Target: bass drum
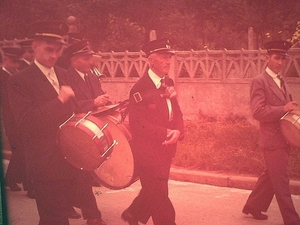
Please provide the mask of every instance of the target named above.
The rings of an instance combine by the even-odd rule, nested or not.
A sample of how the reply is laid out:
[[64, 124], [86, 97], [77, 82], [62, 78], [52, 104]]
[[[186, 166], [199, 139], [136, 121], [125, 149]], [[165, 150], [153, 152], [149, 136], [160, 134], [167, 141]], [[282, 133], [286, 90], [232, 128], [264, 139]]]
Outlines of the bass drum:
[[72, 116], [64, 123], [60, 127], [57, 137], [57, 141], [60, 148], [61, 153], [66, 160], [72, 165], [77, 168], [87, 171], [92, 171], [100, 167], [108, 158], [112, 152], [114, 146], [116, 142], [112, 137], [110, 133], [106, 123], [94, 116], [90, 112], [86, 114], [77, 114]]
[[281, 119], [280, 122], [282, 132], [288, 142], [297, 147], [300, 148], [300, 111], [298, 110], [292, 110], [284, 115]]
[[130, 144], [132, 138], [130, 133], [129, 128], [128, 120], [126, 120], [124, 114], [124, 110], [126, 110], [127, 104], [121, 103], [120, 105], [108, 114], [107, 111], [101, 112], [98, 111], [91, 114], [98, 117], [103, 123], [108, 124], [107, 128], [113, 138], [117, 143], [114, 145], [113, 150], [108, 159], [98, 168], [94, 170], [94, 178], [97, 182], [106, 187], [112, 189], [120, 189], [125, 188], [129, 186], [133, 183], [139, 179], [135, 173], [134, 162], [133, 155]]

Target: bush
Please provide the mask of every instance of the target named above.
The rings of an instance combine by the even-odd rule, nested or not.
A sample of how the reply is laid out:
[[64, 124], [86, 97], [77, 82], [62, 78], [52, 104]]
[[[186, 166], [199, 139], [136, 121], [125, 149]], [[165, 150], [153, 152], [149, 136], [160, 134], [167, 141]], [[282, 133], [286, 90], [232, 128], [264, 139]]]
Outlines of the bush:
[[[176, 155], [173, 161], [173, 165], [185, 168], [208, 171], [214, 171], [228, 173], [258, 175], [262, 173], [264, 169], [264, 162], [263, 155], [259, 147], [259, 128], [249, 123], [246, 119], [235, 116], [231, 116], [223, 119], [218, 119], [211, 117], [201, 117], [199, 121], [195, 122], [189, 121], [185, 121], [185, 138], [183, 141], [179, 142]], [[298, 148], [292, 148], [290, 160], [290, 173], [292, 178], [300, 178], [300, 154]]]

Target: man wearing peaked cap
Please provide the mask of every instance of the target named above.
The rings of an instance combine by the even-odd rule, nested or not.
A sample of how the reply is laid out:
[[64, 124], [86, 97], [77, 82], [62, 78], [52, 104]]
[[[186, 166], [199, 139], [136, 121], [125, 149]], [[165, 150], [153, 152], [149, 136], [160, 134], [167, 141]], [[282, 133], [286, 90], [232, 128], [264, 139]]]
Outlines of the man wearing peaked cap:
[[58, 42], [65, 44], [66, 43], [64, 40], [65, 37], [68, 33], [69, 28], [68, 25], [62, 22], [58, 21], [38, 21], [40, 22], [35, 22], [29, 25], [29, 31], [30, 37], [34, 38], [35, 39], [41, 39]]
[[[65, 42], [63, 40], [68, 31], [68, 26], [63, 23], [55, 21], [44, 21], [31, 24], [30, 29], [33, 40], [32, 47], [35, 53], [35, 58], [33, 63], [27, 68], [17, 73], [12, 76], [9, 83], [11, 106], [14, 116], [22, 130], [22, 139], [24, 140], [25, 152], [25, 158], [29, 179], [33, 181], [33, 185], [35, 193], [35, 198], [40, 220], [39, 221], [40, 225], [58, 224], [63, 225], [69, 225], [69, 218], [70, 200], [76, 191], [77, 186], [72, 185], [78, 181], [78, 174], [80, 170], [71, 165], [62, 155], [57, 142], [57, 134], [59, 130], [59, 126], [72, 116], [74, 109], [74, 99], [75, 95], [68, 81], [68, 73], [54, 64], [62, 53]], [[95, 223], [101, 225], [106, 223]], [[84, 194], [80, 195], [83, 199]]]
[[108, 102], [108, 95], [102, 90], [99, 78], [98, 76], [90, 72], [93, 66], [93, 62], [92, 58], [95, 53], [90, 46], [89, 41], [83, 40], [69, 46], [65, 49], [64, 53], [69, 57], [71, 65], [68, 69], [68, 74], [69, 72], [72, 87], [75, 93], [75, 97], [77, 101], [78, 110], [82, 112], [95, 111], [99, 107], [105, 106]]
[[171, 44], [169, 39], [163, 38], [165, 39], [160, 39], [154, 40], [149, 42], [144, 45], [143, 44], [142, 50], [146, 55], [146, 57], [149, 57], [152, 53], [159, 52], [168, 52], [174, 54], [174, 52], [175, 51], [171, 50]]
[[243, 209], [242, 212], [246, 214], [251, 214], [256, 220], [265, 220], [269, 217], [261, 212], [267, 211], [275, 194], [275, 196], [285, 225], [300, 225], [300, 219], [298, 214], [295, 209], [291, 196], [289, 184], [288, 167], [290, 145], [283, 134], [281, 129], [280, 122], [281, 118], [287, 113], [297, 108], [297, 102], [293, 101], [290, 91], [282, 75], [286, 60], [287, 51], [291, 46], [290, 42], [279, 40], [277, 41], [271, 41], [264, 44], [267, 51], [266, 57], [267, 65], [266, 69], [252, 80], [250, 88], [250, 104], [253, 117], [260, 122], [260, 146], [264, 154], [266, 169], [260, 176]]
[[272, 52], [280, 54], [282, 54], [286, 55], [288, 50], [291, 48], [292, 44], [291, 42], [280, 40], [275, 40], [267, 42], [266, 42], [264, 46], [268, 53], [272, 53]]
[[82, 55], [91, 55], [96, 53], [91, 49], [90, 44], [88, 40], [82, 40], [77, 42], [76, 42], [72, 44], [65, 49], [65, 53], [71, 57], [79, 54]]
[[33, 61], [34, 59], [34, 52], [32, 48], [32, 45], [33, 39], [28, 39], [20, 41], [18, 43], [20, 46], [24, 51], [23, 55], [22, 56], [22, 60], [20, 65], [19, 70], [21, 70], [28, 67]]
[[20, 47], [16, 47], [10, 46], [12, 47], [2, 47], [1, 52], [2, 50], [3, 58], [6, 57], [8, 57], [13, 60], [16, 60], [16, 62], [22, 58], [22, 54], [24, 53], [24, 49], [23, 51]]
[[[92, 57], [95, 52], [90, 47], [89, 41], [83, 40], [72, 44], [65, 49], [64, 54], [69, 58], [71, 66], [67, 70], [69, 77], [71, 86], [75, 94], [76, 106], [75, 113], [86, 113], [90, 111], [96, 111], [98, 107], [103, 106], [108, 102], [108, 95], [105, 94], [101, 87], [100, 81], [98, 77], [90, 72], [91, 68], [93, 65]], [[101, 218], [101, 212], [99, 211], [95, 197], [93, 193], [92, 186], [95, 182], [89, 171], [80, 171], [78, 174], [78, 181], [76, 184], [80, 193], [83, 193], [84, 197], [79, 205], [73, 205], [80, 208], [82, 213], [83, 218], [87, 220], [87, 224], [105, 224]], [[75, 194], [73, 198], [76, 198]]]
[[19, 191], [22, 189], [16, 184], [22, 182], [25, 187], [26, 183], [25, 164], [23, 153], [23, 149], [22, 144], [20, 140], [20, 131], [14, 118], [11, 109], [8, 94], [9, 89], [8, 85], [8, 81], [11, 76], [18, 71], [18, 68], [20, 64], [23, 50], [18, 47], [2, 47], [3, 62], [3, 66], [0, 70], [0, 97], [2, 112], [2, 116], [5, 133], [7, 137], [11, 150], [12, 154], [8, 167], [5, 178], [5, 185], [10, 188], [11, 191]]
[[167, 76], [170, 69], [171, 59], [174, 54], [171, 48], [169, 39], [158, 39], [145, 44], [142, 48], [148, 59], [149, 68], [148, 73], [141, 77], [131, 89], [129, 99], [130, 103], [129, 112], [129, 121], [132, 137], [132, 149], [134, 157], [136, 172], [140, 179], [142, 186], [140, 193], [133, 201], [129, 207], [122, 213], [121, 218], [131, 225], [138, 225], [140, 221], [145, 224], [151, 216], [154, 224], [155, 225], [175, 225], [175, 211], [173, 205], [168, 196], [168, 183], [171, 161], [175, 154], [177, 142], [183, 138], [184, 134], [182, 113], [176, 97], [173, 80]]

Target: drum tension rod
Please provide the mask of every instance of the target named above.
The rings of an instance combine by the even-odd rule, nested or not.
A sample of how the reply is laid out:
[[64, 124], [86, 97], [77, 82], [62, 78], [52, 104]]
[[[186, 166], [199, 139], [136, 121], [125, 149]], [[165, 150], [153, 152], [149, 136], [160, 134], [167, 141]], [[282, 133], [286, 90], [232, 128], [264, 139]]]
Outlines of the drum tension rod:
[[78, 125], [79, 124], [84, 120], [87, 118], [85, 117], [88, 117], [91, 113], [93, 111], [90, 111], [84, 115], [75, 125], [76, 128]]
[[[107, 123], [101, 128], [100, 129], [100, 130], [96, 132], [92, 139], [93, 141], [96, 137], [101, 138], [103, 136], [103, 132], [102, 132], [108, 125], [108, 123]], [[97, 135], [99, 134], [100, 131], [101, 133], [101, 135]]]
[[104, 161], [100, 164], [96, 170], [98, 170], [103, 164], [106, 160], [108, 160], [113, 150], [113, 146], [119, 143], [115, 140], [113, 142], [101, 156], [102, 157], [104, 158], [105, 156], [105, 161]]
[[74, 111], [73, 114], [63, 123], [59, 126], [60, 130], [62, 127], [63, 126], [71, 120], [75, 115]]
[[296, 120], [294, 117], [294, 120], [292, 124], [295, 125], [293, 124], [297, 123], [300, 118], [300, 116], [298, 116]]

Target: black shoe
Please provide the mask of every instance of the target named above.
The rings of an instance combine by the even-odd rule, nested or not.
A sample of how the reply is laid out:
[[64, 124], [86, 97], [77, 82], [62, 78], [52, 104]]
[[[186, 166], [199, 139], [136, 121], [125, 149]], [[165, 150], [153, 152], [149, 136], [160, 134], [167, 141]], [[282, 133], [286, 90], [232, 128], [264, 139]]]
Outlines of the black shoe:
[[126, 210], [122, 213], [121, 218], [122, 220], [128, 223], [130, 224], [128, 225], [139, 225], [138, 220], [134, 218], [132, 214], [127, 210]]
[[103, 218], [99, 218], [95, 219], [87, 219], [87, 223], [85, 224], [90, 225], [108, 225], [101, 219]]
[[268, 216], [266, 215], [261, 213], [261, 211], [254, 209], [249, 206], [245, 205], [242, 211], [244, 214], [248, 214], [250, 213], [255, 219], [260, 220], [267, 220], [268, 218]]
[[21, 191], [21, 188], [16, 184], [18, 183], [9, 183], [5, 185], [8, 187], [9, 187], [11, 191]]
[[81, 218], [81, 216], [72, 206], [69, 210], [68, 214], [68, 218], [77, 219]]

